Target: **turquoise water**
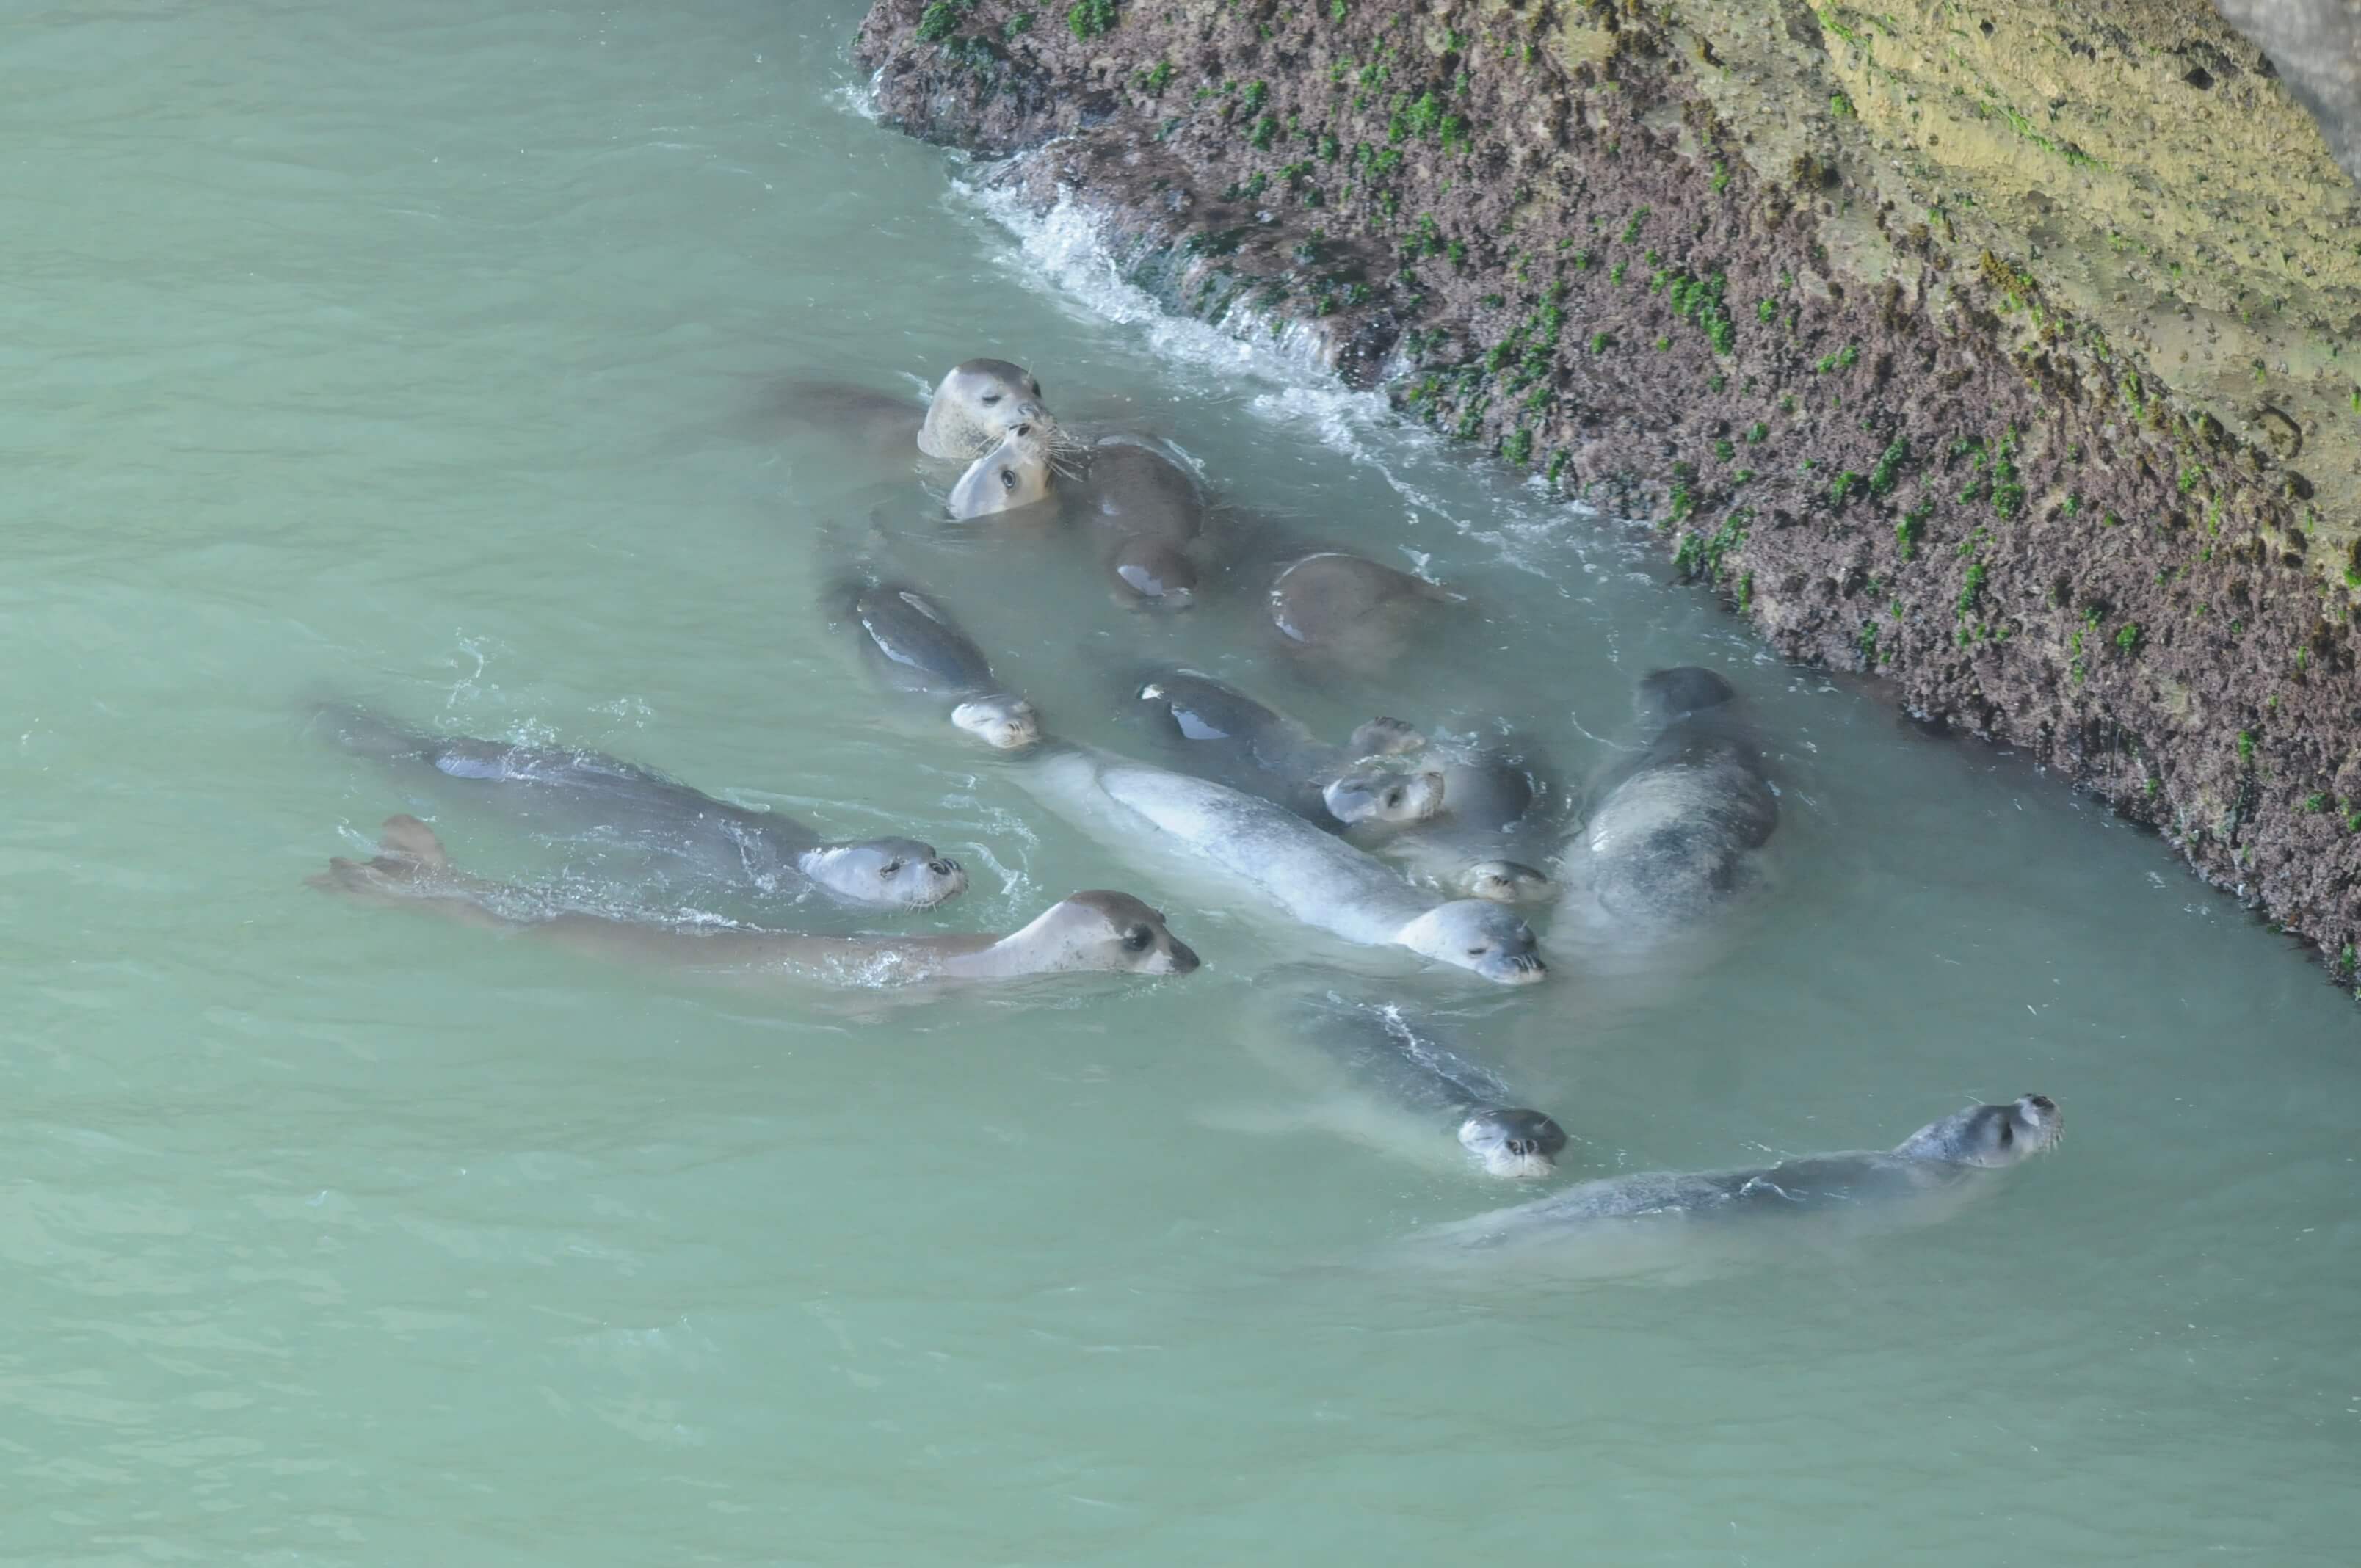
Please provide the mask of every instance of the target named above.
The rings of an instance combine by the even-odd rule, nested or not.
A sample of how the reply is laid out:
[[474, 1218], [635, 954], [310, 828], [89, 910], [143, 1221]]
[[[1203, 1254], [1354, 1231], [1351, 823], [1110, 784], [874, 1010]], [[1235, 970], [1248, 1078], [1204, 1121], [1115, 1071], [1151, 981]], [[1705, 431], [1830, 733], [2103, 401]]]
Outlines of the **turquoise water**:
[[[848, 1], [707, 0], [643, 13], [433, 2], [399, 7], [20, 9], [6, 27], [0, 412], [5, 488], [7, 1051], [0, 1056], [0, 1431], [9, 1560], [35, 1563], [1431, 1563], [1455, 1556], [1681, 1563], [2348, 1562], [2361, 1515], [2352, 1006], [2298, 952], [2181, 875], [2166, 850], [2003, 751], [1925, 737], [1847, 679], [1782, 668], [1613, 525], [1546, 507], [1258, 352], [1139, 316], [1063, 225], [1015, 233], [957, 187], [962, 170], [856, 112]], [[1458, 731], [1509, 720], [1576, 780], [1627, 743], [1630, 681], [1660, 663], [1708, 662], [1744, 686], [1772, 739], [1784, 808], [1769, 895], [1719, 934], [1612, 973], [1563, 954], [1551, 984], [1511, 994], [1429, 973], [1380, 978], [1566, 1125], [1565, 1179], [1887, 1144], [1967, 1100], [2043, 1091], [2068, 1107], [2068, 1144], [1949, 1225], [1676, 1287], [1402, 1275], [1381, 1262], [1398, 1238], [1510, 1201], [1497, 1184], [1283, 1122], [1302, 1093], [1264, 1060], [1285, 929], [1154, 886], [1036, 806], [994, 762], [880, 705], [814, 609], [819, 576], [873, 514], [1066, 734], [1122, 747], [1110, 674], [1134, 657], [1209, 663], [1327, 727], [1387, 707]], [[846, 834], [911, 831], [966, 861], [975, 886], [917, 928], [1007, 928], [1071, 887], [1126, 886], [1160, 904], [1208, 965], [1190, 979], [907, 1003], [726, 991], [322, 897], [302, 880], [398, 809], [430, 813], [464, 864], [543, 883], [601, 868], [336, 751], [304, 718], [321, 695], [359, 696], [422, 725], [599, 746]], [[1271, 665], [1239, 600], [1170, 624], [1129, 618], [1056, 551], [942, 543], [916, 474], [870, 472], [764, 413], [782, 375], [902, 385], [987, 351], [1033, 366], [1062, 410], [1116, 410], [1187, 444], [1232, 499], [1463, 587], [1479, 609], [1385, 682], [1316, 688]]]

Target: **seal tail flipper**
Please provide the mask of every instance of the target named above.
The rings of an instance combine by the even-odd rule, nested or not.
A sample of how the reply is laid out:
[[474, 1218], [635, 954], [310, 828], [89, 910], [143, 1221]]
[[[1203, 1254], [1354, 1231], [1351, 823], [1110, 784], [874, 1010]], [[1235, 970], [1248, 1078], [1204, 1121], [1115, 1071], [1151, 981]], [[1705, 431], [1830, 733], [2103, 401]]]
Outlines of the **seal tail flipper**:
[[434, 871], [447, 870], [450, 862], [444, 846], [438, 837], [427, 824], [414, 816], [401, 814], [386, 819], [381, 831], [379, 858], [399, 857], [411, 861], [423, 869]]
[[379, 899], [401, 894], [435, 874], [449, 872], [449, 860], [438, 837], [420, 819], [405, 814], [388, 818], [382, 828], [379, 854], [366, 863], [341, 857], [331, 858], [327, 871], [308, 879], [308, 885], [326, 891]]

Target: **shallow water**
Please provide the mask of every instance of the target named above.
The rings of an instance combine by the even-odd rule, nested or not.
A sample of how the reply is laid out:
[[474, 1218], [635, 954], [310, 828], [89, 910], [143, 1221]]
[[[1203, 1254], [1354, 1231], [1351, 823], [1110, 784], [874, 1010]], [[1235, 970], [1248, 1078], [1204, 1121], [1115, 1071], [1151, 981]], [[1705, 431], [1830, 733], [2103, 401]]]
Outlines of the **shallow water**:
[[[1257, 352], [1139, 315], [1060, 228], [1021, 241], [952, 185], [959, 168], [853, 112], [852, 0], [704, 0], [643, 12], [429, 2], [398, 7], [32, 9], [0, 35], [11, 280], [0, 337], [10, 792], [0, 1191], [0, 1426], [11, 1560], [528, 1563], [1532, 1560], [1720, 1563], [2349, 1562], [2361, 1435], [2352, 1003], [2163, 850], [2003, 751], [1926, 738], [1847, 680], [1782, 668], [1615, 527], [1541, 504]], [[1947, 1226], [1676, 1286], [1537, 1287], [1482, 1273], [1417, 1278], [1378, 1263], [1400, 1236], [1509, 1201], [1501, 1187], [1315, 1131], [1257, 1131], [1298, 1102], [1257, 1048], [1285, 931], [1145, 883], [957, 740], [879, 702], [814, 609], [833, 551], [869, 543], [872, 514], [1068, 734], [1120, 746], [1111, 678], [1137, 656], [1208, 663], [1326, 726], [1388, 706], [1459, 730], [1508, 720], [1576, 780], [1627, 742], [1630, 680], [1664, 662], [1708, 662], [1745, 687], [1772, 738], [1785, 807], [1768, 895], [1716, 938], [1613, 976], [1563, 957], [1551, 985], [1510, 994], [1444, 973], [1380, 978], [1567, 1125], [1565, 1178], [1888, 1144], [1966, 1100], [2043, 1091], [2067, 1106], [2070, 1142]], [[615, 891], [598, 862], [337, 753], [302, 717], [321, 695], [362, 696], [416, 723], [597, 745], [849, 834], [907, 830], [963, 859], [976, 886], [921, 927], [1004, 928], [1074, 886], [1131, 886], [1209, 960], [1193, 978], [900, 1005], [719, 992], [314, 894], [302, 880], [398, 808], [430, 812], [467, 864]], [[1125, 617], [1074, 562], [942, 543], [914, 474], [873, 474], [763, 416], [781, 374], [904, 384], [980, 351], [1033, 365], [1061, 410], [1121, 411], [1186, 444], [1229, 494], [1290, 528], [1429, 566], [1483, 609], [1390, 681], [1317, 688], [1272, 665], [1235, 603], [1173, 624]]]

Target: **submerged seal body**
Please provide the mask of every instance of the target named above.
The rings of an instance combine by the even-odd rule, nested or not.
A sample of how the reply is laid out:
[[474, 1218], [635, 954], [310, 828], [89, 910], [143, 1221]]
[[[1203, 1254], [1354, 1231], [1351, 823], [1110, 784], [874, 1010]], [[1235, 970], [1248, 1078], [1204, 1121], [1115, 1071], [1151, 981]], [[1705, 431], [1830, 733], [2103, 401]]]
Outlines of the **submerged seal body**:
[[324, 710], [330, 728], [346, 749], [392, 765], [417, 764], [447, 780], [482, 787], [475, 793], [541, 826], [559, 817], [626, 845], [683, 861], [708, 876], [750, 883], [763, 894], [795, 896], [812, 888], [855, 906], [880, 909], [929, 908], [958, 895], [968, 885], [965, 870], [922, 840], [897, 837], [832, 842], [783, 813], [751, 810], [713, 797], [653, 771], [596, 751], [417, 733], [357, 706], [343, 705]]
[[1484, 901], [1437, 902], [1370, 857], [1277, 805], [1224, 785], [1068, 744], [1037, 751], [1016, 770], [1020, 783], [1122, 854], [1180, 879], [1197, 881], [1223, 897], [1243, 891], [1308, 926], [1362, 946], [1400, 948], [1508, 985], [1538, 982], [1547, 975], [1530, 928], [1507, 910]]
[[1607, 915], [1652, 925], [1676, 925], [1702, 919], [1744, 883], [1748, 854], [1768, 841], [1778, 822], [1778, 806], [1758, 750], [1728, 683], [1708, 670], [1686, 667], [1653, 673], [1640, 683], [1642, 716], [1656, 728], [1649, 745], [1615, 773], [1587, 822], [1580, 846], [1587, 882]]
[[1200, 966], [1196, 953], [1172, 936], [1159, 913], [1128, 894], [1101, 890], [1073, 894], [1015, 933], [909, 937], [822, 937], [741, 927], [682, 927], [576, 912], [511, 914], [533, 902], [527, 892], [453, 868], [437, 836], [415, 817], [388, 818], [379, 854], [366, 863], [337, 857], [311, 883], [324, 890], [417, 909], [479, 927], [521, 931], [608, 959], [628, 959], [760, 980], [776, 977], [874, 986], [955, 981], [1002, 981], [1045, 975], [1097, 972], [1147, 975], [1186, 975]]
[[1363, 558], [1338, 552], [1322, 552], [1283, 566], [1274, 579], [1268, 594], [1268, 616], [1288, 648], [1366, 663], [1381, 663], [1392, 657], [1422, 611], [1438, 605], [1465, 603], [1465, 597], [1425, 580]]
[[862, 656], [883, 683], [895, 689], [952, 703], [949, 716], [955, 726], [998, 750], [1018, 750], [1035, 743], [1041, 736], [1038, 717], [1030, 701], [1000, 685], [982, 650], [935, 598], [905, 584], [840, 584], [835, 593], [842, 619], [854, 630]]
[[1430, 1229], [1421, 1234], [1421, 1247], [1464, 1253], [1501, 1248], [1574, 1248], [1591, 1241], [1611, 1242], [1636, 1230], [1688, 1229], [1779, 1220], [1831, 1219], [1842, 1229], [1883, 1228], [1938, 1221], [1980, 1192], [1994, 1174], [2054, 1147], [2062, 1136], [2063, 1116], [2054, 1101], [2028, 1093], [2010, 1103], [1977, 1105], [1925, 1126], [1891, 1150], [1806, 1156], [1768, 1167], [1693, 1173], [1654, 1172], [1583, 1182], [1532, 1202]]
[[1306, 726], [1274, 710], [1237, 688], [1191, 670], [1158, 668], [1137, 674], [1131, 689], [1134, 701], [1167, 752], [1188, 771], [1273, 802], [1333, 832], [1363, 821], [1409, 822], [1432, 815], [1446, 798], [1444, 777], [1431, 773], [1382, 776], [1356, 768], [1367, 759], [1416, 751], [1424, 739], [1400, 720], [1380, 718], [1361, 725], [1343, 748], [1319, 740]]
[[1349, 1001], [1331, 992], [1297, 998], [1287, 1013], [1289, 1055], [1323, 1058], [1329, 1081], [1360, 1102], [1347, 1107], [1337, 1129], [1350, 1135], [1368, 1128], [1387, 1146], [1442, 1149], [1447, 1137], [1487, 1175], [1532, 1180], [1551, 1175], [1567, 1137], [1559, 1124], [1543, 1113], [1521, 1107], [1499, 1075], [1437, 1040], [1430, 1029], [1413, 1025], [1399, 1007]]

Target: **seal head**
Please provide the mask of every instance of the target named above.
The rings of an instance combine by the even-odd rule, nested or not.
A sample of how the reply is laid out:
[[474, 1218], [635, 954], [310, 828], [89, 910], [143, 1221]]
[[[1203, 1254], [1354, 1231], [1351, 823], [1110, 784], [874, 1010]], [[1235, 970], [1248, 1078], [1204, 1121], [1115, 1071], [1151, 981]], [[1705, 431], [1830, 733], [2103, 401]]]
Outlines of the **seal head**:
[[1636, 684], [1635, 707], [1640, 718], [1661, 727], [1709, 709], [1730, 705], [1737, 694], [1728, 681], [1715, 672], [1696, 666], [1681, 666], [1650, 672]]
[[910, 839], [885, 838], [857, 842], [822, 845], [803, 853], [796, 860], [797, 869], [818, 884], [842, 898], [873, 905], [907, 909], [928, 909], [958, 895], [967, 887], [967, 874], [957, 861], [940, 856], [932, 845]]
[[1045, 503], [1052, 498], [1056, 482], [1051, 444], [1030, 420], [1012, 426], [994, 447], [972, 464], [951, 490], [947, 506], [951, 516], [961, 521], [989, 516]]
[[1060, 901], [1021, 930], [1001, 940], [994, 951], [1021, 958], [1027, 972], [1104, 971], [1146, 975], [1187, 975], [1201, 966], [1198, 954], [1170, 933], [1163, 914], [1127, 894], [1105, 890], [1085, 890]]
[[1042, 728], [1036, 707], [1027, 698], [1001, 692], [962, 701], [954, 707], [950, 715], [953, 725], [996, 750], [1019, 751], [1036, 744], [1042, 739]]
[[1456, 1131], [1460, 1145], [1478, 1159], [1488, 1175], [1519, 1179], [1538, 1179], [1551, 1175], [1555, 1168], [1555, 1157], [1568, 1141], [1563, 1128], [1545, 1113], [1527, 1109], [1473, 1108]]
[[918, 449], [930, 457], [971, 462], [991, 450], [1009, 431], [1025, 422], [1050, 423], [1051, 418], [1037, 379], [1022, 367], [1003, 360], [982, 358], [964, 361], [947, 374], [936, 389], [917, 437]]
[[1345, 825], [1371, 822], [1398, 825], [1423, 821], [1435, 816], [1444, 805], [1444, 777], [1440, 772], [1430, 770], [1406, 774], [1383, 768], [1356, 768], [1323, 786], [1321, 796], [1330, 814]]
[[1966, 1109], [1919, 1129], [1893, 1151], [1900, 1157], [1988, 1168], [2004, 1168], [2050, 1150], [2063, 1138], [2062, 1110], [2048, 1096], [2027, 1093], [2008, 1104], [1984, 1104]]
[[1534, 933], [1524, 921], [1499, 905], [1481, 900], [1460, 900], [1444, 903], [1402, 927], [1394, 941], [1428, 958], [1467, 970], [1499, 983], [1517, 985], [1536, 983], [1547, 978], [1547, 966], [1539, 955]]
[[1543, 872], [1520, 862], [1502, 859], [1491, 859], [1469, 864], [1464, 872], [1465, 888], [1467, 896], [1504, 905], [1538, 904], [1549, 898], [1555, 892], [1554, 883]]

